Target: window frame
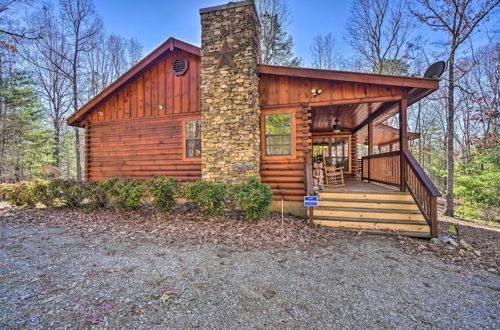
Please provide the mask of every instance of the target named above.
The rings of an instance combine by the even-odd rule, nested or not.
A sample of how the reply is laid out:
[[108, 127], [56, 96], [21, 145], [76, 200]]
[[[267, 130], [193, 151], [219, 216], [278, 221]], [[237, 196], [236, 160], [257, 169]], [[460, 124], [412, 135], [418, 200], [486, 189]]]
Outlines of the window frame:
[[[187, 143], [188, 139], [193, 140], [197, 140], [194, 138], [188, 138], [187, 135], [187, 123], [191, 121], [199, 121], [201, 126], [201, 119], [200, 115], [195, 117], [189, 117], [182, 120], [182, 159], [186, 161], [201, 161], [201, 156], [199, 157], [188, 157], [187, 154]], [[201, 152], [200, 150], [200, 155], [202, 155], [201, 140], [201, 128], [200, 130], [200, 146]]]
[[[262, 111], [261, 116], [261, 159], [272, 159], [274, 160], [279, 159], [296, 159], [296, 109], [280, 109], [269, 109]], [[290, 132], [291, 140], [291, 155], [267, 155], [266, 150], [266, 141], [265, 120], [267, 115], [278, 115], [281, 114], [291, 114], [291, 134]]]

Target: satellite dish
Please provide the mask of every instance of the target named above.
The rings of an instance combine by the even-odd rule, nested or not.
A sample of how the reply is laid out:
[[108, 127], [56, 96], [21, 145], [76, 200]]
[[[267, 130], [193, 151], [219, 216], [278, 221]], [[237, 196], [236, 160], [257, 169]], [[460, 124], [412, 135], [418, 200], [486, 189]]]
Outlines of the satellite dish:
[[42, 166], [45, 173], [54, 178], [58, 178], [62, 176], [62, 171], [57, 168], [53, 166], [45, 164]]
[[439, 61], [437, 62], [436, 62], [430, 66], [428, 68], [425, 72], [423, 77], [426, 78], [440, 78], [446, 67], [446, 63], [443, 61]]

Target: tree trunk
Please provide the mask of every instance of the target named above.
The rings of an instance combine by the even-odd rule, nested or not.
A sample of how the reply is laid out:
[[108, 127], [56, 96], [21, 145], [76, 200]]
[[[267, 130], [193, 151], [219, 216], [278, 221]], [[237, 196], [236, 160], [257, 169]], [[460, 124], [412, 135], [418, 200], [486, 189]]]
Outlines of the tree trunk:
[[454, 196], [453, 192], [454, 188], [454, 91], [455, 87], [454, 80], [454, 58], [455, 52], [452, 48], [450, 54], [448, 72], [449, 85], [448, 89], [447, 120], [447, 132], [446, 136], [447, 152], [447, 170], [446, 199], [446, 203], [444, 215], [454, 217]]
[[57, 119], [55, 120], [54, 121], [54, 139], [55, 147], [53, 152], [53, 156], [55, 161], [55, 165], [58, 169], [60, 167], [61, 159], [61, 139], [60, 135], [61, 133], [61, 129], [60, 124]]

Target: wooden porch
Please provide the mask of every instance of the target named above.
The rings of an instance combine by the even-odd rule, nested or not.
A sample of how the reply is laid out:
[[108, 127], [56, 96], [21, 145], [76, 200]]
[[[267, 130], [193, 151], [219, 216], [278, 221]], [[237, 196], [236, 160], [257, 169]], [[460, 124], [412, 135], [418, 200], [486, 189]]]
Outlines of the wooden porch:
[[396, 187], [388, 185], [382, 184], [378, 184], [374, 182], [370, 183], [359, 178], [351, 177], [345, 177], [345, 186], [339, 187], [333, 187], [325, 186], [324, 192], [349, 192], [372, 193], [387, 193], [400, 191]]
[[[407, 130], [407, 99], [403, 98], [396, 103], [400, 127], [396, 129], [380, 123], [380, 117], [387, 118], [385, 113], [368, 113], [362, 123], [354, 127], [348, 120], [348, 114], [344, 114], [344, 122], [335, 106], [326, 112], [323, 107], [316, 115], [312, 109], [313, 120], [312, 131], [313, 141], [312, 155], [306, 155], [306, 181], [308, 195], [316, 193], [320, 198], [319, 207], [309, 211], [309, 220], [311, 224], [335, 227], [344, 229], [377, 233], [396, 233], [400, 235], [424, 237], [437, 237], [437, 197], [441, 195], [409, 150], [408, 142], [412, 137]], [[322, 160], [325, 170], [329, 166], [342, 168], [349, 175], [345, 181], [345, 186], [322, 188], [318, 183], [318, 157]], [[332, 122], [334, 116], [336, 124], [345, 127], [353, 127], [338, 133], [326, 133], [327, 126], [318, 130], [322, 122]], [[363, 136], [367, 136], [364, 143], [368, 148], [367, 155], [358, 160], [356, 144], [360, 144], [357, 135]], [[344, 152], [344, 143], [341, 149], [341, 158], [336, 149], [339, 139], [350, 132], [348, 152]], [[382, 145], [389, 146], [389, 152], [383, 152]], [[326, 154], [323, 149], [318, 156], [318, 148], [326, 148]], [[396, 142], [399, 150], [392, 151]], [[358, 104], [354, 109], [360, 109]], [[311, 180], [313, 186], [308, 185]]]

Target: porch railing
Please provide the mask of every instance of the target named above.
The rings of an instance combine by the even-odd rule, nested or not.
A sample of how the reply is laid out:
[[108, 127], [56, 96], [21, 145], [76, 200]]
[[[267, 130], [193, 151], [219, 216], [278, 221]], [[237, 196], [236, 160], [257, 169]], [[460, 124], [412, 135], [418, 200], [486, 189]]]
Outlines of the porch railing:
[[400, 153], [398, 150], [393, 152], [385, 153], [368, 156], [362, 158], [362, 179], [363, 179], [386, 184], [400, 186]]
[[404, 150], [402, 153], [403, 158], [404, 178], [405, 186], [412, 195], [430, 227], [432, 237], [437, 237], [438, 233], [437, 220], [437, 197], [441, 196], [439, 191], [432, 182], [413, 156], [410, 151]]
[[[441, 194], [424, 171], [413, 156], [410, 151], [405, 150], [367, 156], [362, 158], [362, 179], [393, 185], [400, 186], [401, 178], [403, 178], [403, 183], [402, 187], [410, 192], [423, 215], [430, 228], [432, 237], [438, 236], [437, 219], [437, 198]], [[401, 168], [404, 174], [401, 177]]]

